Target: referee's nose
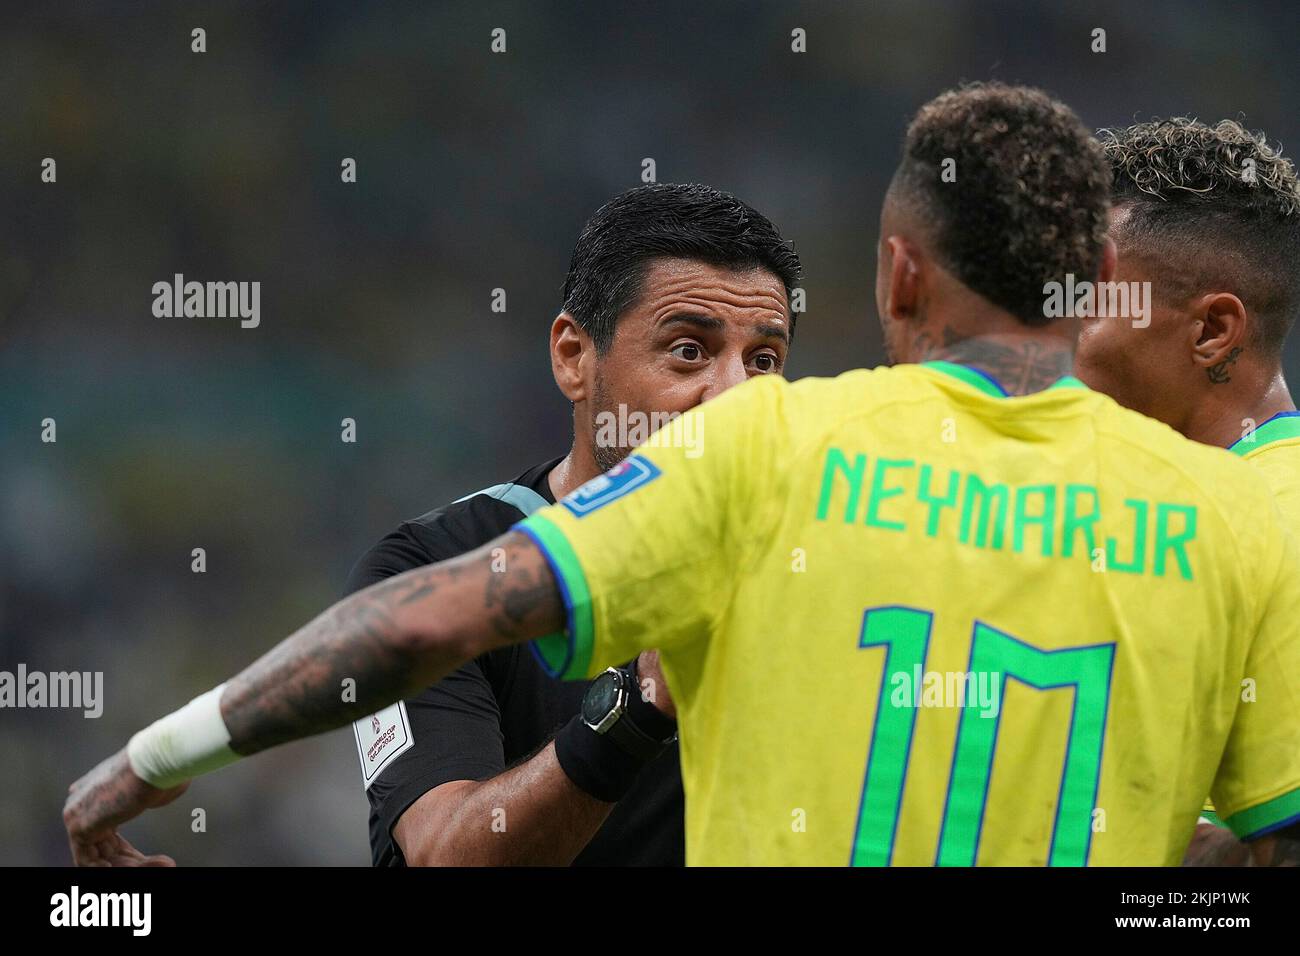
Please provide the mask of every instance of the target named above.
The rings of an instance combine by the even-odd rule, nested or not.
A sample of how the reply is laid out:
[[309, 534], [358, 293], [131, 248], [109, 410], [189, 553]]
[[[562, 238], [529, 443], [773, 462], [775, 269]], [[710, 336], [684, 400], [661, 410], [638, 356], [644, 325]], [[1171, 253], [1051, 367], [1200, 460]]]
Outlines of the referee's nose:
[[713, 363], [704, 388], [699, 398], [700, 403], [710, 400], [731, 388], [746, 381], [749, 376], [742, 354], [728, 354], [720, 357]]

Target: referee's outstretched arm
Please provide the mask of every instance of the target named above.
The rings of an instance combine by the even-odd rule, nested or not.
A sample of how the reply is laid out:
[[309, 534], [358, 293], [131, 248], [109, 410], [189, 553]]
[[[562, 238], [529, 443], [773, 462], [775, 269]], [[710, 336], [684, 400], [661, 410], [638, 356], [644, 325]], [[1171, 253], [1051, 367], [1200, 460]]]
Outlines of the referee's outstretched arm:
[[[342, 600], [272, 649], [234, 678], [134, 736], [130, 744], [72, 784], [63, 814], [75, 863], [85, 865], [167, 865], [170, 858], [141, 854], [115, 831], [121, 824], [182, 794], [191, 778], [270, 747], [337, 728], [429, 686], [472, 658], [496, 648], [553, 633], [566, 627], [566, 611], [553, 573], [541, 550], [524, 534], [514, 530], [466, 555], [398, 575]], [[343, 698], [347, 680], [355, 682], [355, 700]], [[495, 548], [505, 549], [504, 571], [499, 559], [492, 556]]]

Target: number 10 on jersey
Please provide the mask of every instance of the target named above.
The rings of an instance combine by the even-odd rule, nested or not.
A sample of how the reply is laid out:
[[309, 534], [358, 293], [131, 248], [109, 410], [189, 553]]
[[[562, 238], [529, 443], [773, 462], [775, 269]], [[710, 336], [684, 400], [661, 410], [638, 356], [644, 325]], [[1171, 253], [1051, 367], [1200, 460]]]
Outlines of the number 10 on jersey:
[[[1092, 814], [1098, 789], [1115, 645], [1111, 643], [1046, 651], [976, 620], [972, 631], [969, 673], [1001, 673], [1000, 693], [1005, 695], [1005, 679], [1012, 678], [1035, 690], [1072, 692], [1073, 703], [1048, 858], [1051, 866], [1081, 866], [1087, 863], [1092, 833]], [[852, 866], [887, 866], [892, 859], [909, 759], [912, 751], [918, 700], [905, 707], [892, 704], [888, 690], [898, 675], [924, 671], [934, 613], [906, 606], [869, 607], [864, 614], [858, 648], [884, 652], [881, 684], [851, 858]], [[983, 717], [978, 702], [965, 699], [958, 722], [935, 865], [972, 866], [976, 863], [999, 729], [1005, 711], [999, 706], [996, 717]]]

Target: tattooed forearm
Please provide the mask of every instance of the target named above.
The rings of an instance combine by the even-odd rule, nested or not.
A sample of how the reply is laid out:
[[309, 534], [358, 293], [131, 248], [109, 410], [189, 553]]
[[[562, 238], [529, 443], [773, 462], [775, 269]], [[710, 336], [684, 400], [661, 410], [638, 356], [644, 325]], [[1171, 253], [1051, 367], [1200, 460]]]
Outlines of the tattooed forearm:
[[564, 613], [555, 580], [543, 555], [525, 535], [513, 532], [467, 555], [391, 578], [343, 600], [298, 631], [229, 682], [221, 701], [222, 716], [231, 735], [231, 749], [245, 755], [337, 727], [420, 690], [472, 657], [496, 647], [553, 632], [563, 626]]
[[497, 634], [508, 641], [516, 640], [520, 630], [542, 604], [557, 597], [556, 583], [548, 565], [543, 562], [540, 566], [530, 567], [524, 562], [513, 562], [514, 566], [503, 572], [489, 577], [484, 593], [484, 608], [493, 611], [492, 622]]
[[[410, 646], [400, 640], [392, 608], [420, 588], [431, 587], [431, 578], [438, 574], [436, 567], [421, 569], [359, 593], [332, 607], [272, 650], [229, 683], [222, 700], [222, 712], [236, 752], [250, 754], [296, 738], [324, 731], [367, 712], [367, 703], [378, 696], [399, 695], [413, 666]], [[355, 703], [344, 698], [345, 679], [355, 680]]]

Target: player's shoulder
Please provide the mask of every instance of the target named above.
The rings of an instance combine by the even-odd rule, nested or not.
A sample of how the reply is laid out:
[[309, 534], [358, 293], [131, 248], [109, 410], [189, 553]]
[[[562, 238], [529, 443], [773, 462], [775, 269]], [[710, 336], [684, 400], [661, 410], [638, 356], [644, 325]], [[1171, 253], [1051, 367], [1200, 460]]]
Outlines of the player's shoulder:
[[[1243, 460], [1260, 474], [1272, 493], [1288, 529], [1300, 538], [1300, 438], [1272, 442], [1257, 448], [1238, 443], [1233, 450], [1240, 453]], [[1248, 450], [1241, 454], [1242, 446]]]
[[1255, 469], [1226, 449], [1191, 440], [1166, 424], [1120, 405], [1108, 396], [1093, 392], [1094, 420], [1099, 437], [1124, 446], [1132, 455], [1145, 457], [1155, 463], [1162, 463], [1193, 480], [1199, 480], [1217, 494], [1228, 493], [1237, 488], [1266, 499], [1269, 492]]
[[846, 416], [864, 407], [863, 385], [874, 373], [860, 368], [831, 378], [807, 377], [792, 381], [776, 375], [756, 376], [712, 399], [700, 408], [708, 421], [725, 422], [728, 428], [742, 421], [761, 428], [769, 445], [778, 446], [784, 440], [806, 439], [810, 432], [833, 427]]
[[908, 401], [919, 395], [933, 393], [936, 381], [923, 366], [909, 363], [896, 365], [854, 369], [829, 377], [805, 377], [789, 385], [789, 393], [793, 400], [800, 400], [833, 407], [837, 402], [849, 411], [871, 405], [896, 401]]
[[1193, 441], [1166, 424], [1119, 405], [1110, 398], [1096, 393], [1094, 422], [1100, 440], [1110, 445], [1112, 451], [1142, 474], [1145, 485], [1179, 495], [1200, 506], [1203, 514], [1216, 514], [1226, 532], [1237, 540], [1242, 555], [1258, 554], [1270, 550], [1270, 538], [1280, 534], [1281, 521], [1274, 495], [1263, 475], [1247, 461], [1225, 449]]
[[1294, 474], [1300, 479], [1300, 437], [1273, 442], [1258, 448], [1246, 446], [1247, 450], [1243, 451], [1241, 441], [1232, 447], [1233, 452], [1256, 468], [1269, 468]]
[[717, 409], [725, 406], [738, 411], [754, 412], [760, 409], [792, 414], [815, 412], [823, 418], [838, 405], [850, 410], [861, 406], [864, 391], [885, 394], [907, 387], [903, 377], [894, 374], [897, 370], [883, 367], [878, 369], [855, 369], [830, 377], [809, 376], [792, 381], [777, 375], [762, 375], [756, 376], [711, 400], [706, 407]]
[[878, 413], [896, 404], [910, 402], [927, 393], [928, 385], [926, 378], [915, 365], [901, 365], [892, 367], [858, 368], [830, 377], [806, 377], [787, 384], [778, 397], [787, 416], [808, 426], [818, 423], [833, 427], [847, 418]]
[[818, 441], [820, 437], [853, 418], [880, 413], [896, 402], [914, 400], [925, 384], [903, 367], [872, 369], [855, 369], [830, 377], [809, 376], [792, 381], [773, 375], [757, 376], [707, 403], [708, 415], [715, 420], [738, 418], [761, 423], [769, 444], [779, 445], [783, 440], [795, 446]]
[[[1230, 450], [1256, 469], [1270, 476], [1279, 491], [1300, 489], [1300, 415], [1291, 412], [1286, 419], [1278, 417], [1255, 430], [1250, 431], [1232, 446]], [[1288, 430], [1279, 437], [1271, 428], [1276, 422], [1288, 426]]]

